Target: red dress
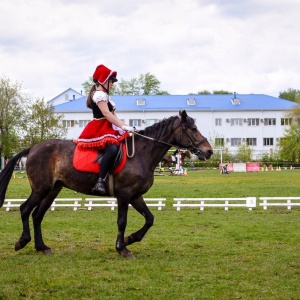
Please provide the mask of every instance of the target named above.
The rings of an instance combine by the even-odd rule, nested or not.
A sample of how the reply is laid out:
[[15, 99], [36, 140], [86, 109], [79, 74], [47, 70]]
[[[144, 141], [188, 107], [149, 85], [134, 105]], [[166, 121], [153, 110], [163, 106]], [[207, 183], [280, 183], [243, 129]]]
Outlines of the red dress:
[[120, 128], [114, 125], [105, 118], [96, 103], [99, 101], [106, 101], [108, 105], [110, 111], [113, 112], [115, 108], [111, 102], [108, 96], [105, 92], [101, 91], [96, 91], [93, 97], [92, 107], [94, 119], [88, 123], [77, 140], [73, 141], [79, 145], [79, 147], [90, 148], [104, 149], [107, 144], [114, 144], [118, 145], [126, 138], [130, 136], [129, 133], [124, 131]]

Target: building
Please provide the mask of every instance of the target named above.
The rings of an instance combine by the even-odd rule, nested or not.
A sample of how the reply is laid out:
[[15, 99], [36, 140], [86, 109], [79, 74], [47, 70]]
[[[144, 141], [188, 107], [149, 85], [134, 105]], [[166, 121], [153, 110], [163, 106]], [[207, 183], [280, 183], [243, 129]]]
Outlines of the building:
[[83, 97], [82, 92], [80, 93], [71, 88], [69, 88], [57, 96], [52, 99], [48, 101], [48, 104], [55, 106], [63, 103], [67, 103], [71, 100], [76, 100], [74, 99], [82, 98]]
[[[186, 110], [189, 116], [194, 118], [201, 133], [206, 136], [215, 148], [222, 146], [226, 146], [230, 152], [234, 153], [242, 143], [247, 143], [253, 150], [255, 157], [265, 154], [271, 155], [276, 149], [276, 145], [283, 136], [286, 129], [290, 124], [291, 120], [287, 117], [287, 113], [297, 103], [262, 94], [235, 94], [230, 94], [214, 95], [216, 94], [204, 95], [150, 95], [136, 96], [128, 95], [111, 97], [116, 104], [118, 117], [130, 125], [142, 129], [155, 123], [162, 119], [178, 114], [180, 110]], [[75, 99], [71, 99], [55, 106], [55, 112], [59, 114], [64, 114], [64, 123], [68, 130], [67, 139], [73, 139], [78, 137], [84, 127], [92, 118], [92, 111], [86, 107], [86, 96]]]

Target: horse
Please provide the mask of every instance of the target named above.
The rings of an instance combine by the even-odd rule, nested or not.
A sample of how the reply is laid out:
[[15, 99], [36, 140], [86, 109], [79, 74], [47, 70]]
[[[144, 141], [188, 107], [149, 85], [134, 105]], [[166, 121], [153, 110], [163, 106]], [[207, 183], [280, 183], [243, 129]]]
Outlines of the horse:
[[19, 169], [20, 171], [22, 170], [26, 170], [26, 166], [27, 158], [25, 155], [23, 158], [22, 156], [17, 164], [19, 165]]
[[[164, 156], [161, 161], [162, 167], [168, 166], [166, 167], [171, 167], [173, 163], [177, 163], [176, 162], [174, 158], [174, 155], [169, 155], [171, 156]], [[189, 158], [189, 159], [191, 158], [191, 154], [189, 150], [187, 150], [181, 154], [181, 156], [182, 162], [183, 162], [185, 158]]]
[[[143, 196], [150, 188], [154, 181], [154, 170], [163, 157], [172, 146], [189, 149], [193, 153], [201, 160], [208, 160], [213, 153], [213, 149], [207, 140], [198, 130], [194, 119], [188, 116], [186, 111], [180, 111], [178, 115], [169, 117], [127, 137], [127, 151], [128, 157], [127, 162], [122, 171], [107, 178], [108, 185], [112, 184], [114, 195], [117, 199], [118, 210], [117, 217], [117, 225], [118, 229], [115, 248], [118, 253], [126, 258], [136, 258], [127, 246], [141, 241], [154, 222], [154, 217], [145, 202]], [[45, 244], [43, 240], [41, 224], [45, 214], [63, 187], [88, 195], [93, 195], [92, 190], [98, 179], [98, 174], [79, 171], [73, 168], [73, 156], [76, 144], [72, 141], [57, 139], [49, 139], [29, 148], [25, 149], [14, 156], [0, 174], [0, 208], [3, 205], [7, 188], [17, 162], [23, 156], [28, 154], [26, 169], [31, 188], [31, 193], [28, 199], [20, 205], [20, 210], [23, 229], [22, 234], [15, 244], [15, 252], [23, 249], [31, 240], [29, 218], [32, 213], [34, 233], [34, 244], [36, 251], [46, 254], [53, 254], [52, 249]], [[140, 229], [130, 235], [125, 237], [129, 204], [144, 217], [145, 223]], [[110, 191], [106, 195], [111, 196]]]

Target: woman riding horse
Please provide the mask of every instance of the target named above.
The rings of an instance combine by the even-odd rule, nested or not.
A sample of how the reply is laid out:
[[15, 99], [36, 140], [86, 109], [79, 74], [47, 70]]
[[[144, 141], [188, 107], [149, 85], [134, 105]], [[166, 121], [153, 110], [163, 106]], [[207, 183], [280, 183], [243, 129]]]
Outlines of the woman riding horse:
[[109, 92], [116, 81], [117, 83], [117, 72], [109, 69], [103, 65], [99, 65], [96, 69], [93, 75], [94, 84], [91, 88], [87, 100], [87, 107], [92, 109], [94, 119], [88, 123], [79, 137], [76, 141], [79, 147], [90, 148], [95, 148], [99, 150], [104, 150], [104, 154], [100, 162], [100, 171], [99, 178], [93, 189], [93, 193], [97, 195], [105, 195], [106, 191], [105, 182], [108, 172], [112, 167], [119, 151], [119, 143], [130, 135], [125, 131], [134, 131], [133, 127], [127, 125], [117, 117], [115, 110], [115, 106], [109, 96]]
[[[171, 147], [187, 148], [201, 160], [208, 160], [213, 153], [212, 147], [207, 140], [198, 130], [194, 119], [188, 116], [186, 111], [182, 111], [179, 116], [172, 116], [146, 128], [138, 133], [134, 133], [132, 137], [128, 138], [128, 153], [135, 153], [133, 157], [129, 157], [122, 171], [108, 178], [108, 183], [112, 188], [114, 195], [117, 199], [118, 209], [117, 223], [118, 229], [116, 241], [116, 251], [124, 257], [135, 257], [127, 248], [128, 245], [141, 241], [154, 222], [154, 217], [145, 202], [143, 196], [150, 188], [154, 181], [154, 172], [159, 162]], [[0, 208], [3, 205], [7, 188], [17, 162], [20, 158], [28, 154], [26, 169], [31, 188], [31, 193], [29, 197], [20, 207], [23, 230], [21, 236], [15, 244], [15, 250], [17, 251], [25, 247], [31, 240], [30, 224], [29, 219], [32, 213], [34, 233], [34, 241], [36, 250], [47, 254], [52, 253], [51, 248], [46, 245], [43, 240], [41, 224], [45, 214], [64, 186], [77, 192], [93, 196], [93, 189], [98, 179], [98, 174], [79, 171], [73, 167], [73, 157], [76, 145], [73, 141], [53, 139], [44, 141], [37, 145], [26, 149], [17, 154], [11, 159], [0, 174]], [[129, 204], [145, 218], [145, 223], [139, 230], [125, 237]], [[113, 196], [107, 192], [106, 196]]]

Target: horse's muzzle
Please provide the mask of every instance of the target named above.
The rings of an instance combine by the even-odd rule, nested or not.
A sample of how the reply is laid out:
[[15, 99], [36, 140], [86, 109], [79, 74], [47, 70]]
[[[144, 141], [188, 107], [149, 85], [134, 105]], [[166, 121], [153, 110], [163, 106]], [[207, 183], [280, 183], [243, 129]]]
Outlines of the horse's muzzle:
[[208, 150], [204, 152], [200, 150], [197, 150], [195, 154], [195, 152], [193, 152], [196, 156], [197, 154], [198, 159], [201, 160], [205, 161], [209, 159], [210, 159], [210, 158], [213, 154], [213, 150]]

